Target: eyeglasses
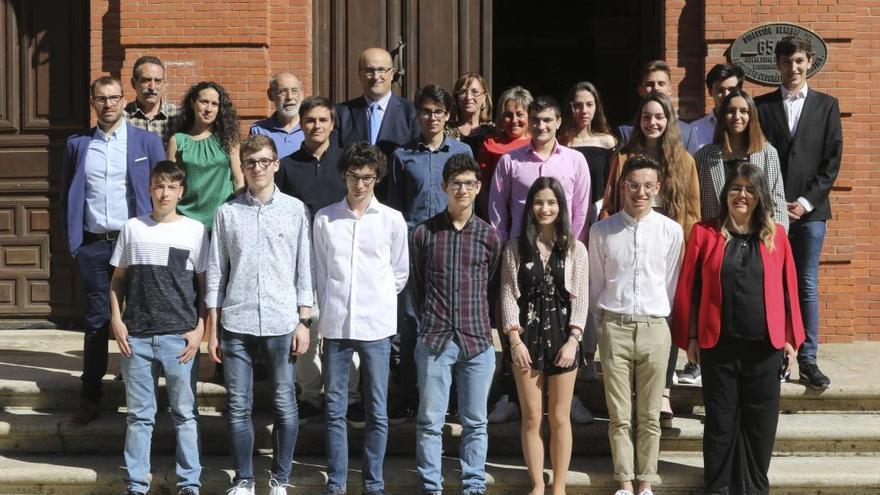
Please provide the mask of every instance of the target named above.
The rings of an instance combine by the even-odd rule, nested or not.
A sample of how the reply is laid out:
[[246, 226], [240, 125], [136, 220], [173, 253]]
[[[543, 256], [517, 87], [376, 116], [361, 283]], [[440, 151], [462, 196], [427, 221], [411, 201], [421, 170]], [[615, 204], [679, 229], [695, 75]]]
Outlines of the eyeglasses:
[[266, 170], [270, 165], [276, 161], [275, 159], [263, 158], [258, 160], [252, 159], [246, 160], [242, 162], [243, 166], [248, 170], [254, 170], [258, 164], [262, 170]]
[[108, 104], [115, 105], [120, 102], [124, 95], [111, 95], [109, 96], [93, 96], [92, 99], [97, 103], [101, 105], [106, 105]]
[[362, 181], [364, 185], [368, 186], [372, 184], [376, 181], [377, 177], [376, 175], [360, 175], [348, 172], [344, 174], [346, 181], [354, 185]]
[[362, 73], [368, 76], [379, 75], [384, 75], [394, 70], [394, 67], [364, 67], [360, 69]]
[[756, 193], [755, 187], [751, 186], [745, 186], [737, 184], [738, 185], [732, 185], [729, 190], [729, 195], [738, 195], [743, 192], [748, 197], [754, 197]]
[[477, 98], [485, 94], [485, 91], [475, 90], [460, 90], [455, 93], [459, 98], [466, 98], [468, 97]]
[[634, 193], [639, 192], [643, 187], [646, 192], [654, 191], [655, 183], [638, 183], [627, 181], [623, 181], [627, 186], [629, 191]]
[[463, 188], [469, 191], [475, 190], [480, 181], [462, 181], [450, 180], [446, 182], [448, 188], [454, 191], [460, 190]]
[[432, 110], [423, 108], [418, 111], [419, 115], [424, 118], [428, 118], [432, 117], [440, 119], [447, 114], [447, 110], [436, 109]]
[[293, 96], [299, 96], [301, 93], [301, 88], [292, 87], [290, 88], [279, 88], [275, 91], [278, 95]]

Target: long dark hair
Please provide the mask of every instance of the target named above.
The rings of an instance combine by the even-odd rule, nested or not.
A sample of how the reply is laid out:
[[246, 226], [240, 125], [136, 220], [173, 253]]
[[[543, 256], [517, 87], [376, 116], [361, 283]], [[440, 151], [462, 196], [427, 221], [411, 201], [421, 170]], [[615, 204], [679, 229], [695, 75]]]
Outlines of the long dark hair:
[[539, 232], [538, 224], [533, 212], [532, 208], [536, 194], [545, 189], [550, 189], [555, 195], [559, 209], [559, 213], [554, 223], [556, 236], [554, 247], [564, 252], [568, 251], [575, 245], [571, 233], [571, 225], [565, 193], [560, 182], [555, 177], [540, 177], [533, 184], [528, 191], [522, 219], [522, 233], [518, 239], [519, 254], [522, 261], [537, 261], [537, 243]]
[[722, 233], [727, 240], [731, 238], [729, 227], [730, 219], [728, 201], [729, 192], [736, 179], [743, 178], [755, 189], [756, 206], [750, 219], [750, 225], [753, 231], [757, 233], [760, 240], [771, 252], [774, 248], [774, 240], [776, 225], [773, 219], [774, 204], [769, 192], [769, 188], [763, 171], [755, 165], [745, 160], [740, 160], [725, 182], [720, 195], [720, 209], [717, 218]]
[[590, 123], [590, 134], [606, 134], [611, 135], [611, 131], [606, 119], [602, 103], [597, 88], [590, 82], [586, 81], [582, 81], [575, 84], [568, 92], [562, 107], [562, 126], [560, 133], [559, 141], [564, 145], [568, 145], [574, 137], [578, 134], [579, 130], [575, 121], [571, 104], [579, 92], [588, 92], [593, 96], [595, 103], [595, 111], [592, 119]]
[[202, 81], [190, 87], [182, 100], [180, 117], [178, 122], [177, 131], [186, 133], [192, 129], [195, 123], [195, 113], [193, 109], [193, 105], [201, 91], [205, 89], [213, 89], [219, 94], [219, 103], [218, 114], [212, 126], [212, 132], [219, 140], [224, 151], [228, 154], [233, 146], [240, 142], [239, 123], [236, 110], [226, 90], [218, 83], [211, 81]]

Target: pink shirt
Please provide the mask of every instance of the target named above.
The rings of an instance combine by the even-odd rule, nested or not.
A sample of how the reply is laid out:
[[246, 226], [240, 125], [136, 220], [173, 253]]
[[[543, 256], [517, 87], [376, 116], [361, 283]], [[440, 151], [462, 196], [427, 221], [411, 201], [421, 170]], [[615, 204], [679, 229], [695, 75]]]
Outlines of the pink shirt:
[[489, 211], [490, 221], [504, 240], [518, 236], [522, 230], [522, 216], [528, 191], [536, 179], [546, 176], [553, 177], [559, 180], [565, 192], [572, 228], [572, 232], [576, 239], [583, 239], [590, 199], [590, 176], [587, 162], [580, 152], [561, 145], [557, 142], [546, 161], [536, 153], [531, 143], [527, 146], [514, 150], [503, 156], [498, 162], [490, 190]]

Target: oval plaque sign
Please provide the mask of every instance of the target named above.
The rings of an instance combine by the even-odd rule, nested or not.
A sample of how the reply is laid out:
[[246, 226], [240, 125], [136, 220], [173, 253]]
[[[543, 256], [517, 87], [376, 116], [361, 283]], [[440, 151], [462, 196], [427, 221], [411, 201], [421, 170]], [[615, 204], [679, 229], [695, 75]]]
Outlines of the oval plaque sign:
[[795, 36], [803, 38], [810, 42], [814, 53], [812, 60], [812, 66], [807, 75], [808, 78], [818, 72], [825, 64], [827, 60], [827, 46], [824, 40], [816, 33], [799, 25], [788, 23], [772, 23], [761, 25], [750, 30], [738, 37], [732, 44], [729, 50], [730, 62], [742, 68], [747, 79], [761, 84], [772, 85], [781, 85], [781, 76], [776, 65], [774, 51], [777, 42], [786, 36]]

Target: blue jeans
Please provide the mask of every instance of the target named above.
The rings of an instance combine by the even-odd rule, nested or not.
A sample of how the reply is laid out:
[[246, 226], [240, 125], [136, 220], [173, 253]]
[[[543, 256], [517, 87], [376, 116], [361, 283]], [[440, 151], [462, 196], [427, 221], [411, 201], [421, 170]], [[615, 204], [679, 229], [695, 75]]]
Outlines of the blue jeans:
[[99, 240], [83, 244], [77, 251], [75, 262], [83, 285], [84, 323], [83, 368], [81, 379], [81, 398], [97, 403], [102, 395], [102, 380], [107, 371], [108, 361], [109, 286], [113, 268], [109, 263], [116, 241]]
[[416, 362], [420, 395], [416, 435], [416, 450], [417, 470], [421, 478], [421, 488], [424, 493], [439, 493], [443, 491], [441, 468], [442, 442], [442, 432], [448, 404], [451, 381], [454, 374], [458, 397], [458, 410], [463, 432], [460, 445], [461, 493], [467, 494], [485, 491], [485, 464], [488, 446], [487, 421], [487, 399], [495, 368], [495, 349], [491, 347], [483, 352], [468, 359], [464, 357], [455, 341], [451, 340], [443, 351], [437, 354], [419, 340], [416, 345]]
[[359, 354], [362, 389], [362, 399], [365, 409], [366, 425], [363, 436], [362, 473], [364, 492], [368, 493], [384, 489], [383, 468], [388, 432], [387, 419], [387, 397], [390, 351], [390, 337], [372, 341], [363, 341], [347, 339], [323, 339], [323, 365], [325, 396], [326, 442], [328, 461], [328, 479], [327, 492], [345, 492], [347, 488], [348, 448], [346, 417], [348, 405], [348, 389], [349, 369], [354, 351]]
[[826, 221], [810, 221], [808, 222], [796, 222], [791, 225], [789, 231], [789, 239], [797, 271], [799, 299], [806, 339], [798, 351], [798, 363], [814, 363], [817, 359], [819, 324], [819, 311], [818, 268], [824, 239], [826, 232]]
[[178, 478], [177, 488], [187, 487], [199, 492], [201, 471], [197, 422], [196, 385], [198, 370], [198, 355], [183, 365], [177, 358], [186, 348], [186, 340], [182, 335], [174, 334], [149, 336], [128, 336], [128, 343], [133, 355], [121, 358], [120, 363], [124, 380], [128, 413], [124, 457], [128, 473], [126, 482], [130, 491], [147, 493], [149, 489], [151, 438], [157, 410], [156, 395], [156, 384], [160, 373], [164, 374], [172, 417], [177, 439], [176, 460], [176, 471]]
[[274, 416], [273, 435], [273, 458], [270, 477], [281, 484], [286, 484], [290, 476], [293, 454], [298, 432], [298, 412], [295, 393], [295, 358], [291, 353], [292, 333], [278, 336], [256, 336], [236, 333], [223, 330], [221, 344], [225, 385], [227, 389], [227, 422], [231, 455], [235, 472], [234, 484], [244, 480], [252, 484], [254, 480], [253, 466], [254, 432], [252, 417], [253, 395], [253, 361], [259, 348], [262, 352], [261, 357], [267, 366], [272, 387]]

